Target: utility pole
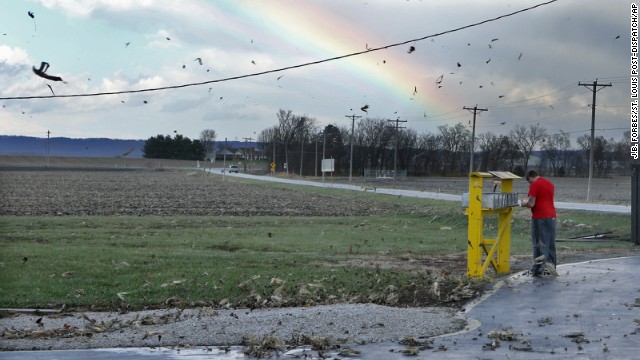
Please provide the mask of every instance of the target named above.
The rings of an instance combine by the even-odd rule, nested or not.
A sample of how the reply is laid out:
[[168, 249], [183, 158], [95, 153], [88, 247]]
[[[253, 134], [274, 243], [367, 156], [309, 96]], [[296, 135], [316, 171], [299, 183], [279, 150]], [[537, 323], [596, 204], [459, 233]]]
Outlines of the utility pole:
[[[247, 168], [247, 163], [250, 158], [252, 158], [252, 147], [250, 148], [248, 146], [248, 142], [250, 142], [255, 139], [249, 137], [245, 137], [243, 138], [245, 141], [245, 159], [244, 170], [246, 174]], [[247, 149], [250, 149], [249, 153], [249, 155], [247, 155]]]
[[223, 167], [222, 172], [223, 176], [223, 180], [225, 179], [226, 171], [227, 171], [226, 167], [226, 163], [227, 145], [227, 137], [225, 137], [224, 149], [223, 160]]
[[478, 108], [477, 104], [472, 108], [464, 106], [463, 109], [473, 112], [473, 119], [472, 134], [471, 141], [470, 162], [470, 169], [469, 173], [471, 174], [473, 171], [474, 154], [475, 146], [475, 134], [476, 116], [479, 112], [488, 111], [488, 109], [484, 109]]
[[605, 87], [609, 87], [613, 85], [609, 84], [598, 84], [597, 78], [592, 84], [579, 82], [579, 86], [584, 86], [587, 88], [592, 87], [589, 89], [593, 92], [592, 109], [591, 134], [590, 143], [589, 166], [589, 174], [587, 192], [587, 203], [590, 199], [590, 194], [591, 182], [593, 174], [594, 154], [594, 149], [595, 141], [594, 137], [595, 123], [596, 95], [597, 91], [601, 90]]
[[354, 127], [355, 119], [360, 118], [361, 118], [361, 116], [351, 115], [345, 115], [345, 117], [350, 118], [352, 121], [351, 133], [350, 146], [350, 159], [349, 180], [350, 184], [352, 180], [353, 159], [353, 149], [354, 131]]
[[394, 167], [393, 172], [394, 180], [396, 177], [397, 158], [398, 138], [398, 130], [402, 128], [407, 128], [405, 127], [399, 127], [399, 123], [402, 122], [406, 124], [407, 120], [401, 120], [398, 118], [395, 120], [387, 120], [390, 122], [395, 122], [395, 136], [394, 157]]

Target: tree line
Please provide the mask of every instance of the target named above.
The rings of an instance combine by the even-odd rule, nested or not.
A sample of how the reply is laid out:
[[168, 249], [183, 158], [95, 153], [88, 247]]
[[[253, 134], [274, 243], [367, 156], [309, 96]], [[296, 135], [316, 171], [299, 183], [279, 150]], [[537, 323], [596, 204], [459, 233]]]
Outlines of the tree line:
[[[353, 130], [353, 147], [350, 142], [352, 134], [351, 125], [328, 125], [322, 128], [314, 118], [280, 109], [277, 114], [278, 124], [262, 131], [258, 137], [258, 143], [264, 156], [275, 160], [278, 170], [283, 170], [283, 163], [289, 165], [287, 171], [309, 176], [320, 174], [320, 161], [323, 157], [334, 159], [336, 172], [343, 175], [349, 173], [351, 156], [353, 160], [353, 176], [361, 176], [367, 170], [402, 170], [412, 176], [458, 176], [469, 174], [471, 157], [471, 132], [464, 124], [440, 125], [435, 133], [427, 131], [420, 133], [410, 128], [397, 128], [392, 121], [376, 118], [363, 118], [355, 124]], [[585, 134], [577, 138], [576, 147], [572, 146], [569, 133], [549, 134], [548, 130], [538, 124], [525, 126], [517, 124], [505, 135], [498, 135], [489, 131], [475, 136], [473, 171], [501, 170], [523, 175], [531, 166], [549, 176], [587, 176], [590, 147], [590, 135]], [[614, 170], [629, 174], [632, 160], [629, 155], [630, 131], [626, 131], [621, 141], [598, 136], [594, 140], [594, 176], [604, 177], [610, 175]], [[531, 161], [534, 155], [540, 160], [535, 164]]]
[[[474, 148], [473, 171], [501, 170], [523, 175], [531, 166], [548, 176], [587, 176], [589, 169], [590, 135], [586, 134], [579, 136], [573, 145], [568, 133], [551, 134], [541, 125], [514, 125], [507, 135], [499, 135], [490, 131], [478, 134], [472, 142], [470, 130], [463, 124], [439, 125], [436, 132], [425, 131], [420, 133], [410, 128], [399, 128], [394, 125], [395, 121], [377, 118], [364, 118], [355, 123], [353, 129], [353, 145], [351, 124], [320, 126], [315, 118], [305, 115], [294, 114], [291, 110], [280, 109], [276, 114], [277, 124], [261, 131], [257, 139], [258, 153], [263, 158], [276, 163], [276, 170], [289, 172], [307, 176], [320, 175], [322, 158], [334, 159], [336, 175], [348, 175], [351, 169], [354, 176], [362, 176], [366, 170], [396, 170], [405, 172], [411, 176], [463, 176], [469, 174], [472, 143]], [[160, 135], [148, 139], [143, 149], [145, 157], [176, 159], [203, 160], [214, 157], [216, 144], [220, 150], [222, 145], [216, 143], [216, 130], [202, 130], [199, 140], [192, 140], [177, 134], [173, 137]], [[629, 155], [630, 131], [626, 131], [621, 141], [598, 136], [594, 140], [594, 176], [605, 177], [616, 171], [626, 175], [630, 173], [632, 159]], [[534, 155], [538, 162], [531, 161]]]

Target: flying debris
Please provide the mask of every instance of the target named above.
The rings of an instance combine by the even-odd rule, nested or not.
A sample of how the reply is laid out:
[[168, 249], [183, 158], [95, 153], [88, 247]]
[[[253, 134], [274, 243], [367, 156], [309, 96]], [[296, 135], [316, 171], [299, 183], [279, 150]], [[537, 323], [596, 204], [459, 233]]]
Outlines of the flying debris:
[[279, 80], [285, 75], [280, 75], [282, 76], [277, 77], [277, 80]]
[[506, 96], [504, 95], [499, 95], [498, 98], [503, 98]]
[[502, 122], [499, 124], [504, 125], [506, 124], [506, 122]]
[[462, 66], [460, 62], [457, 62], [457, 67], [460, 68]]
[[440, 75], [436, 80], [436, 84], [438, 84], [438, 85], [442, 83], [444, 74]]
[[28, 11], [28, 16], [33, 19], [34, 25], [34, 31], [37, 31], [37, 25], [36, 27], [35, 17], [34, 13], [32, 11]]
[[126, 42], [125, 45], [125, 47], [128, 47], [129, 46], [131, 42]]
[[195, 59], [194, 60], [194, 61], [198, 61], [199, 63], [199, 65], [203, 65], [202, 59], [199, 57]]
[[489, 58], [486, 62], [487, 65], [491, 60], [491, 58]]
[[622, 36], [618, 35], [613, 39], [616, 40], [614, 39], [618, 39]]
[[255, 60], [251, 60], [251, 63], [255, 65], [256, 65], [256, 64]]
[[414, 46], [410, 46], [408, 51], [406, 52], [410, 53], [414, 52], [416, 49]]
[[367, 45], [369, 44], [365, 44], [365, 47], [367, 51], [373, 50]]
[[523, 54], [521, 51], [517, 59], [519, 61], [520, 61], [523, 55]]
[[55, 94], [52, 88], [49, 84], [46, 84], [49, 88], [51, 92], [53, 95], [54, 97], [55, 95]]
[[148, 101], [147, 100], [143, 100], [143, 102], [144, 104], [148, 104]]
[[498, 38], [494, 38], [490, 41], [493, 42], [497, 41], [500, 39]]
[[361, 106], [361, 111], [368, 113], [368, 110], [369, 106], [370, 105], [366, 104], [362, 107]]
[[35, 66], [33, 66], [33, 72], [37, 75], [46, 79], [53, 81], [63, 81], [61, 77], [57, 76], [54, 76], [46, 74], [46, 72], [49, 68], [49, 64], [46, 62], [41, 62], [40, 68], [38, 69], [37, 70]]
[[492, 49], [492, 45], [490, 44], [488, 44], [489, 49]]
[[136, 148], [132, 148], [130, 149], [121, 155], [121, 157], [125, 157], [132, 153], [135, 149]]
[[414, 86], [414, 90], [413, 95], [416, 95], [417, 93], [417, 86]]
[[171, 40], [170, 37], [166, 37], [166, 40], [170, 41]]

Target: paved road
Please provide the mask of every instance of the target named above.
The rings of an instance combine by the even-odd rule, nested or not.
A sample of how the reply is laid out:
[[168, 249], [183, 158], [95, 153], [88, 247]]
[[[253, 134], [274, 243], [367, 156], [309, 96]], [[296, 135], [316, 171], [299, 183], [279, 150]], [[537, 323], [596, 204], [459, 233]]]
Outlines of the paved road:
[[[372, 191], [358, 185], [334, 183], [329, 181], [323, 182], [289, 179], [277, 177], [253, 175], [242, 173], [228, 173], [223, 176], [248, 178], [258, 180], [322, 187], [345, 189], [359, 191]], [[627, 214], [631, 214], [631, 206], [588, 203], [555, 202], [556, 208], [560, 209], [581, 210], [599, 212]], [[408, 190], [381, 188], [375, 188], [375, 193], [432, 199], [436, 199], [461, 202], [461, 194], [452, 194], [432, 192]], [[213, 169], [212, 173], [217, 174], [221, 174], [221, 169]]]

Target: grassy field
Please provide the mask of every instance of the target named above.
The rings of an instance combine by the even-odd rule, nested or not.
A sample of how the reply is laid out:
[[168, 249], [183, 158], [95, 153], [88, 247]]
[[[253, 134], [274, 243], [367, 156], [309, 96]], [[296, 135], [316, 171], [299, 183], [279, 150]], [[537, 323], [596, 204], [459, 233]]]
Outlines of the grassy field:
[[[344, 302], [372, 302], [401, 306], [456, 304], [465, 300], [463, 289], [480, 290], [484, 283], [466, 278], [466, 218], [458, 203], [384, 196], [368, 193], [348, 192], [349, 201], [363, 200], [418, 205], [423, 211], [367, 216], [75, 216], [7, 216], [0, 218], [0, 239], [2, 246], [0, 257], [0, 307], [39, 308], [58, 308], [64, 304], [69, 308], [103, 310], [127, 310], [173, 306], [195, 306], [199, 305], [253, 307], [286, 306]], [[612, 236], [629, 240], [630, 215], [559, 211], [558, 238], [562, 239], [602, 232], [612, 232]], [[559, 257], [581, 254], [621, 254], [638, 252], [628, 241], [604, 241], [600, 242], [559, 242]], [[512, 253], [526, 258], [530, 253], [528, 212], [518, 210], [512, 222]], [[304, 188], [310, 194], [346, 195], [345, 190]], [[434, 281], [438, 281], [442, 290], [439, 296], [431, 291]], [[495, 224], [487, 221], [485, 237], [495, 231]], [[285, 187], [290, 185], [271, 184], [266, 187]]]

